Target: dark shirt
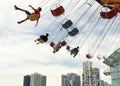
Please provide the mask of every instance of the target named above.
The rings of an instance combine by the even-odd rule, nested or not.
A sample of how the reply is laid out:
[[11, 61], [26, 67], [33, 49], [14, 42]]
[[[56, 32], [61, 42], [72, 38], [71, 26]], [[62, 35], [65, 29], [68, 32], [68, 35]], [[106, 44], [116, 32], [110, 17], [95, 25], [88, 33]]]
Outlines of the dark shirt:
[[75, 53], [78, 53], [78, 49], [76, 48], [73, 49]]
[[41, 39], [45, 42], [48, 40], [47, 36], [41, 35], [40, 38]]

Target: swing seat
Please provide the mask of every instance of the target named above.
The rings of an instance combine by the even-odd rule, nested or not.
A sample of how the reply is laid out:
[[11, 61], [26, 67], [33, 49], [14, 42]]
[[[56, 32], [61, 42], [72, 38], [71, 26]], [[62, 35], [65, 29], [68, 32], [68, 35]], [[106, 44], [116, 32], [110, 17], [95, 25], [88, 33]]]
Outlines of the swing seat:
[[65, 12], [64, 8], [62, 7], [64, 6], [60, 6], [55, 9], [51, 10], [52, 15], [55, 16], [59, 16]]
[[97, 59], [100, 60], [103, 58], [99, 55], [97, 55]]
[[66, 48], [69, 52], [70, 50], [70, 46], [66, 46]]
[[116, 16], [118, 12], [119, 11], [115, 8], [111, 9], [110, 11], [106, 12], [100, 12], [100, 16], [103, 18], [108, 19], [110, 19]]
[[90, 54], [86, 54], [86, 58], [91, 59], [92, 57]]
[[71, 20], [67, 20], [66, 22], [62, 24], [62, 27], [66, 29], [67, 29], [73, 25], [73, 22]]
[[65, 40], [64, 42], [63, 40], [61, 43], [61, 46], [65, 46], [66, 44]]
[[73, 37], [74, 36], [79, 33], [79, 30], [76, 28], [75, 28], [69, 32], [68, 33], [69, 35]]
[[51, 48], [52, 47], [55, 45], [52, 41], [50, 44]]

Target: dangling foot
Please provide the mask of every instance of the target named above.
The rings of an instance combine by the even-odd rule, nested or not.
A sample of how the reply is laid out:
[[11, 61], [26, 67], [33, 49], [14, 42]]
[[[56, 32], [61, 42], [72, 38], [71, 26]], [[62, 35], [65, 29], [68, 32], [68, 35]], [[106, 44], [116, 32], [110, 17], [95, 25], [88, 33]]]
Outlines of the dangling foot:
[[72, 57], [75, 58], [75, 56]]
[[20, 24], [23, 22], [20, 21], [16, 23]]
[[15, 10], [18, 10], [19, 9], [15, 4], [14, 6]]
[[38, 45], [40, 43], [35, 43]]

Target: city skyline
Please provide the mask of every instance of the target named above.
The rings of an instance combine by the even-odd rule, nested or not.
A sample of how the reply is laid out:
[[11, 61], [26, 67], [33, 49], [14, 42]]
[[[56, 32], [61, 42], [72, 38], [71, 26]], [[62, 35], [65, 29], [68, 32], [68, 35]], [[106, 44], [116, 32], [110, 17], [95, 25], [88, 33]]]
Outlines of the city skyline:
[[[84, 74], [80, 75], [76, 74], [78, 73], [68, 72], [70, 73], [59, 75], [61, 76], [60, 79], [61, 77], [60, 83], [61, 81], [61, 86], [111, 86], [107, 81], [106, 83], [103, 79], [102, 81], [99, 75], [100, 73], [100, 72], [98, 68], [93, 68], [93, 69], [92, 71], [88, 73], [86, 74], [89, 74], [89, 73], [92, 74], [93, 75], [89, 75], [86, 77], [82, 76]], [[37, 72], [33, 73], [29, 75], [25, 75], [23, 78], [23, 86], [46, 86], [46, 85], [48, 81], [49, 80], [47, 80], [49, 76], [47, 76]], [[86, 79], [89, 77], [88, 76], [93, 78], [89, 78], [89, 80]], [[84, 68], [83, 70], [85, 70]], [[87, 68], [86, 70], [88, 70]], [[83, 83], [84, 81], [84, 85]], [[85, 81], [86, 80], [88, 81]]]
[[[98, 41], [95, 42], [96, 37], [100, 34], [97, 33], [102, 29], [103, 30], [102, 26], [101, 25], [105, 23], [108, 20], [101, 19], [99, 25], [96, 26], [94, 33], [90, 35], [85, 32], [90, 32], [91, 29], [93, 25], [94, 18], [99, 19], [97, 18], [99, 15], [100, 9], [97, 10], [98, 15], [94, 17], [90, 18], [93, 22], [88, 22], [87, 26], [83, 32], [72, 38], [73, 37], [68, 36], [68, 38], [66, 38], [67, 43], [72, 47], [76, 47], [78, 43], [79, 45], [80, 43], [80, 51], [74, 59], [66, 49], [66, 47], [62, 47], [58, 52], [54, 54], [52, 49], [49, 45], [51, 41], [55, 41], [56, 43], [59, 39], [62, 39], [64, 35], [60, 34], [65, 32], [65, 30], [63, 29], [59, 31], [61, 27], [60, 25], [63, 18], [67, 16], [68, 17], [73, 20], [76, 20], [77, 16], [77, 14], [75, 18], [69, 14], [74, 11], [69, 9], [69, 6], [75, 6], [75, 8], [78, 0], [72, 0], [71, 2], [67, 0], [61, 1], [60, 4], [62, 4], [65, 8], [70, 10], [65, 10], [65, 14], [60, 17], [53, 17], [51, 13], [50, 12], [50, 7], [57, 1], [55, 0], [50, 0], [52, 1], [46, 0], [47, 1], [41, 0], [26, 1], [16, 0], [1, 0], [0, 3], [0, 21], [1, 19], [0, 28], [1, 32], [0, 37], [0, 54], [1, 58], [0, 63], [1, 63], [0, 68], [0, 75], [1, 73], [0, 81], [1, 81], [0, 85], [3, 86], [22, 86], [23, 84], [23, 77], [24, 75], [28, 75], [34, 72], [38, 72], [43, 74], [47, 76], [49, 76], [48, 79], [47, 86], [56, 86], [56, 85], [60, 86], [61, 82], [60, 81], [61, 74], [66, 74], [70, 72], [80, 74], [82, 74], [82, 62], [87, 61], [86, 55], [91, 48], [92, 52], [97, 47], [92, 47], [97, 44]], [[29, 4], [35, 7], [36, 8], [40, 6], [43, 8], [41, 13], [41, 17], [37, 27], [34, 27], [35, 22], [32, 22], [28, 21], [21, 24], [17, 24], [17, 20], [18, 21], [26, 17], [26, 15], [14, 9], [14, 5], [16, 5], [22, 8], [24, 8], [30, 11], [33, 11], [29, 8]], [[104, 41], [100, 44], [104, 46], [99, 46], [98, 54], [108, 56], [117, 48], [119, 47], [119, 27], [114, 35], [112, 32], [114, 32], [110, 29], [111, 33], [107, 35], [108, 39]], [[102, 60], [98, 60], [95, 53], [93, 53], [94, 55], [92, 59], [88, 59], [93, 63], [93, 67], [97, 67], [100, 68], [101, 74], [100, 72], [101, 79], [107, 82], [111, 83], [111, 79], [110, 76], [106, 76], [102, 73], [108, 66], [103, 63], [103, 58]], [[36, 39], [42, 34], [46, 34], [47, 31], [51, 34], [47, 43], [43, 44], [35, 45], [37, 44], [33, 41]], [[79, 20], [81, 20], [79, 24], [75, 23], [80, 32], [82, 27], [83, 29], [86, 25], [87, 24], [83, 24], [84, 23], [89, 19], [90, 15], [84, 15], [86, 16]], [[90, 14], [94, 11], [95, 11], [98, 4], [99, 3], [95, 2], [94, 6], [89, 9], [91, 10], [87, 13]], [[90, 7], [90, 5], [86, 3], [85, 7]], [[85, 43], [84, 42], [87, 37], [88, 36], [89, 36], [88, 41], [87, 39]], [[51, 82], [55, 80], [56, 82], [54, 83]], [[81, 47], [82, 43], [85, 44]], [[78, 4], [80, 5], [81, 0]], [[85, 13], [85, 9], [81, 11], [84, 11]], [[90, 29], [86, 29], [86, 28], [90, 28]], [[83, 7], [81, 8], [84, 8], [84, 4]], [[116, 42], [116, 44], [113, 43]]]

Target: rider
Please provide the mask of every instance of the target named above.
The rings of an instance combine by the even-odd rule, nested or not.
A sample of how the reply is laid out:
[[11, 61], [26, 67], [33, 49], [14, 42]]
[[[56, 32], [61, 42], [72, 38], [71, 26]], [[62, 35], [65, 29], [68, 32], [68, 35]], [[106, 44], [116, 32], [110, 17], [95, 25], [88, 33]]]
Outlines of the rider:
[[34, 11], [35, 12], [31, 13], [28, 11], [20, 8], [15, 5], [14, 6], [15, 10], [19, 10], [25, 12], [27, 14], [27, 18], [26, 18], [23, 20], [16, 22], [19, 24], [20, 24], [25, 21], [29, 19], [29, 20], [33, 21], [37, 21], [36, 22], [35, 26], [37, 26], [40, 16], [40, 11], [43, 9], [40, 7], [37, 8], [39, 9], [35, 9], [33, 6], [29, 5], [29, 7], [31, 7]]
[[62, 46], [61, 45], [61, 41], [58, 42], [58, 43], [53, 46], [53, 53], [56, 53], [58, 50], [59, 52], [59, 50]]
[[[42, 35], [37, 39], [34, 41], [36, 42], [38, 43], [36, 44], [47, 42], [49, 34], [47, 32], [46, 35]], [[37, 42], [37, 41], [38, 41], [39, 42]]]
[[70, 55], [74, 54], [74, 56], [72, 57], [74, 57], [78, 54], [79, 50], [79, 47], [78, 47], [71, 49], [70, 54]]

